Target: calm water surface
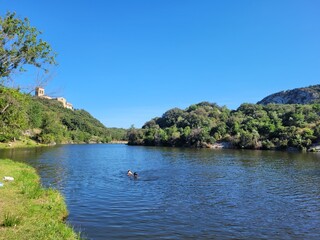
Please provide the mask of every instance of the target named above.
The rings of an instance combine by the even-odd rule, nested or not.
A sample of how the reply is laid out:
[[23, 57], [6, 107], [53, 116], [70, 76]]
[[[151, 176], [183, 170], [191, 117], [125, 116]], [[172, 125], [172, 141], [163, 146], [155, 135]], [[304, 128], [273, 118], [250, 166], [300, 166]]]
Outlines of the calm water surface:
[[[320, 154], [225, 150], [206, 150], [162, 148], [132, 147], [124, 145], [107, 145], [67, 145], [48, 148], [12, 150], [1, 151], [0, 156], [26, 162], [37, 168], [44, 185], [59, 189], [65, 196], [70, 214], [68, 221], [88, 239], [320, 239]], [[137, 180], [127, 177], [125, 172], [129, 169], [138, 172], [140, 176]]]

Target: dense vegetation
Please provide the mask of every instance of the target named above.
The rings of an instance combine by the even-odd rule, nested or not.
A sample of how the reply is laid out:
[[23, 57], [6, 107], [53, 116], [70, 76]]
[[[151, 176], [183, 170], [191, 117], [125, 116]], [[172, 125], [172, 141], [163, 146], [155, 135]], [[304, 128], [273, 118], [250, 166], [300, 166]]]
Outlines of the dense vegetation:
[[233, 111], [208, 102], [203, 102], [191, 106], [184, 110], [176, 108], [170, 110], [166, 112], [159, 118], [155, 118], [149, 121], [140, 129], [131, 128], [128, 134], [129, 144], [134, 145], [169, 146], [194, 147], [211, 147], [216, 143], [226, 143], [229, 147], [251, 149], [283, 149], [294, 148], [302, 150], [309, 148], [320, 139], [320, 104], [302, 105], [294, 104], [290, 105], [272, 104], [267, 105], [249, 104], [242, 104], [237, 110]]
[[60, 102], [52, 100], [38, 98], [22, 93], [15, 89], [0, 87], [0, 142], [8, 142], [20, 139], [30, 139], [40, 143], [49, 144], [56, 143], [107, 142], [114, 140], [124, 140], [126, 137], [126, 130], [122, 129], [108, 129], [100, 122], [84, 110], [72, 110], [64, 108]]

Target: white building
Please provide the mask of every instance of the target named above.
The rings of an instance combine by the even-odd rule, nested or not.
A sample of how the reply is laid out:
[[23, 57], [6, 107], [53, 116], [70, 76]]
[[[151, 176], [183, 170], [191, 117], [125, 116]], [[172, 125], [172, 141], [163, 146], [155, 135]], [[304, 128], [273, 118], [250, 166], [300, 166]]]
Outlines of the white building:
[[44, 88], [38, 87], [36, 87], [35, 92], [35, 96], [40, 97], [38, 98], [43, 98], [47, 99], [54, 100], [61, 102], [64, 108], [67, 108], [73, 110], [73, 106], [72, 104], [67, 102], [65, 98], [61, 97], [53, 98], [49, 96], [47, 96], [46, 97]]

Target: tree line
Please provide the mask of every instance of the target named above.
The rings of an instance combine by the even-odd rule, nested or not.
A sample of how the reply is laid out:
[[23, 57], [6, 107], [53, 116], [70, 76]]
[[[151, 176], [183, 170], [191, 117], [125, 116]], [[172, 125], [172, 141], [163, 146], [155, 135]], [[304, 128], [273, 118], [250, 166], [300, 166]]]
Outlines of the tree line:
[[126, 130], [114, 128], [110, 129], [105, 127], [103, 124], [93, 117], [86, 110], [72, 110], [64, 108], [61, 102], [34, 97], [20, 92], [16, 89], [0, 87], [0, 142], [8, 142], [27, 138], [43, 144], [62, 143], [88, 143], [93, 142], [104, 143], [113, 140], [126, 140]]
[[211, 147], [216, 143], [224, 143], [233, 148], [256, 149], [285, 149], [292, 148], [302, 150], [308, 149], [320, 140], [320, 104], [301, 105], [297, 104], [272, 104], [264, 105], [244, 103], [236, 110], [230, 110], [226, 107], [221, 107], [214, 103], [202, 102], [190, 106], [184, 110], [177, 108], [172, 109], [164, 113], [161, 117], [155, 118], [145, 123], [142, 129], [131, 128], [128, 133], [129, 144], [134, 145], [163, 146], [194, 147]]

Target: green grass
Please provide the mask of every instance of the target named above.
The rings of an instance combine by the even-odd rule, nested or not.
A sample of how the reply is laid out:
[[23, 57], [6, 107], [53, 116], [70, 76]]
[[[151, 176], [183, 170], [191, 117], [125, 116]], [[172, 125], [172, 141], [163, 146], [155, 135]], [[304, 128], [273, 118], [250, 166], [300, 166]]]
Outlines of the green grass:
[[9, 213], [5, 213], [4, 216], [3, 222], [2, 226], [5, 227], [13, 227], [17, 226], [20, 222], [20, 217], [16, 216], [13, 215]]
[[[80, 239], [80, 235], [63, 221], [67, 217], [68, 213], [63, 196], [57, 191], [53, 189], [45, 189], [41, 187], [39, 177], [33, 168], [27, 165], [9, 160], [0, 160], [0, 181], [4, 183], [4, 187], [0, 187], [0, 239], [4, 239], [8, 240], [12, 239], [50, 239], [54, 240], [65, 239]], [[10, 176], [14, 177], [14, 181], [10, 182], [6, 182], [2, 181], [3, 176]]]
[[29, 139], [24, 139], [22, 140], [17, 140], [13, 142], [3, 143], [5, 142], [0, 142], [0, 149], [4, 149], [19, 148], [32, 148], [36, 147], [49, 146], [45, 144], [42, 144], [38, 143], [33, 140]]

